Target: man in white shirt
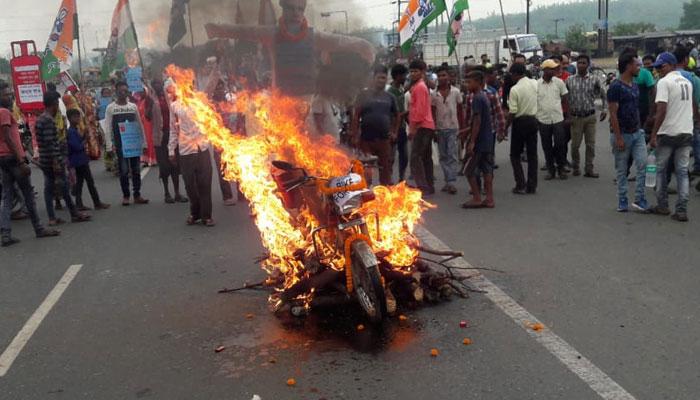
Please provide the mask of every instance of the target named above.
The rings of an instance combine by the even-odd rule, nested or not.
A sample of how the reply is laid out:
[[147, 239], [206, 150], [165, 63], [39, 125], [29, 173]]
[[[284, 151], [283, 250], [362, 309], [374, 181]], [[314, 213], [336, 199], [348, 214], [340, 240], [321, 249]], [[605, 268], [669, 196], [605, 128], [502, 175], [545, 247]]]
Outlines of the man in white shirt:
[[555, 76], [560, 68], [559, 63], [551, 58], [542, 62], [543, 77], [538, 80], [537, 98], [538, 102], [538, 110], [536, 115], [539, 125], [539, 130], [542, 141], [542, 146], [545, 156], [548, 173], [544, 180], [551, 180], [555, 178], [555, 174], [557, 171], [561, 180], [568, 178], [565, 168], [567, 163], [567, 139], [564, 127], [564, 113], [562, 104], [567, 102], [568, 91], [565, 83], [559, 78]]
[[656, 149], [657, 167], [657, 183], [656, 187], [657, 205], [651, 210], [656, 214], [669, 215], [667, 170], [672, 155], [677, 178], [678, 194], [678, 200], [676, 204], [676, 212], [671, 216], [675, 220], [683, 222], [688, 221], [687, 212], [687, 206], [689, 194], [689, 178], [688, 171], [690, 160], [690, 152], [692, 147], [693, 121], [693, 116], [696, 109], [693, 100], [693, 88], [692, 83], [682, 76], [676, 69], [677, 60], [672, 53], [664, 52], [658, 56], [654, 66], [662, 78], [657, 84], [656, 93], [656, 118], [649, 145]]
[[445, 66], [440, 66], [437, 71], [438, 75], [438, 87], [431, 94], [431, 102], [436, 129], [438, 144], [440, 164], [443, 170], [446, 184], [441, 190], [450, 194], [457, 194], [456, 184], [459, 163], [458, 156], [457, 138], [459, 129], [462, 124], [461, 118], [462, 114], [463, 97], [459, 89], [450, 84], [449, 68]]
[[[212, 170], [210, 150], [211, 146], [207, 138], [200, 130], [194, 120], [193, 111], [179, 100], [175, 99], [171, 105], [170, 122], [171, 133], [168, 148], [169, 156], [171, 163], [179, 163], [181, 171], [185, 184], [186, 191], [190, 201], [190, 215], [187, 219], [187, 225], [193, 225], [201, 221], [205, 225], [212, 228], [215, 224], [212, 218]], [[176, 150], [179, 150], [179, 160], [176, 156]]]

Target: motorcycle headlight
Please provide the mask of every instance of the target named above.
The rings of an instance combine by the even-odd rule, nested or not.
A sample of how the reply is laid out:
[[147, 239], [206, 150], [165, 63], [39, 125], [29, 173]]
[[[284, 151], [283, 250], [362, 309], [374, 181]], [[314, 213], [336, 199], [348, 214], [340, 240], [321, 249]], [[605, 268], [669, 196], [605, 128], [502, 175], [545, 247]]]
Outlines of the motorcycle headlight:
[[339, 214], [345, 215], [350, 213], [353, 211], [357, 210], [362, 204], [362, 200], [361, 196], [357, 196], [352, 198], [345, 202], [342, 206], [337, 206], [336, 204], [336, 207], [338, 207]]

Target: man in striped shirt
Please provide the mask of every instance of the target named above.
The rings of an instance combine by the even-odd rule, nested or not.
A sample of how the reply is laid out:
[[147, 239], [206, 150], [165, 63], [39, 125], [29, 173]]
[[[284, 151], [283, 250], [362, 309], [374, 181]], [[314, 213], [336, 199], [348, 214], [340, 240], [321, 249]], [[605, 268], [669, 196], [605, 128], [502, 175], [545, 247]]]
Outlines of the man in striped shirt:
[[70, 212], [72, 222], [84, 222], [90, 220], [90, 216], [79, 212], [72, 200], [69, 188], [63, 151], [58, 141], [58, 133], [54, 120], [59, 107], [59, 94], [55, 92], [47, 92], [44, 96], [43, 102], [45, 107], [44, 113], [39, 116], [36, 123], [36, 134], [39, 153], [39, 163], [44, 175], [44, 198], [49, 218], [49, 225], [54, 226], [65, 222], [56, 217], [54, 207], [54, 188], [58, 188], [58, 191], [63, 198]]

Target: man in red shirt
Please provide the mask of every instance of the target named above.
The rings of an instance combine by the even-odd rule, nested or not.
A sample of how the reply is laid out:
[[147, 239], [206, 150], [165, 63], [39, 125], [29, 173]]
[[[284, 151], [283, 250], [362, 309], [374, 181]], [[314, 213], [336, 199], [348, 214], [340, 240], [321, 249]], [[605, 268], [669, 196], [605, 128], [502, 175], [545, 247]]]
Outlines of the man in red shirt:
[[410, 162], [411, 171], [417, 187], [422, 191], [424, 196], [435, 194], [432, 152], [432, 143], [435, 132], [435, 125], [432, 114], [430, 93], [425, 81], [426, 64], [420, 60], [414, 60], [409, 67], [410, 78], [412, 83], [410, 91], [409, 119], [409, 127], [408, 136], [412, 143]]
[[13, 92], [7, 83], [0, 81], [0, 167], [2, 178], [2, 208], [0, 214], [0, 230], [2, 247], [6, 247], [20, 242], [11, 236], [11, 211], [13, 200], [15, 183], [23, 193], [27, 210], [30, 216], [35, 231], [36, 237], [40, 238], [59, 235], [58, 231], [46, 229], [41, 225], [35, 206], [33, 189], [30, 180], [31, 170], [28, 166], [24, 150], [22, 146], [17, 122], [12, 115], [11, 110], [13, 102]]

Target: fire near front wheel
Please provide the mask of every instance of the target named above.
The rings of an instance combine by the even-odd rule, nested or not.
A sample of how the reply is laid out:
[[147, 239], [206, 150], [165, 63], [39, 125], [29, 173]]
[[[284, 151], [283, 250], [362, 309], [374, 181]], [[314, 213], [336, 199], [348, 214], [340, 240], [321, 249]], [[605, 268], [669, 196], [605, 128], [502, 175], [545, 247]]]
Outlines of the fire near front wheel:
[[359, 240], [352, 244], [352, 273], [356, 296], [365, 313], [371, 322], [377, 324], [382, 322], [387, 313], [386, 308], [386, 299], [383, 287], [376, 257], [371, 248], [365, 241]]

